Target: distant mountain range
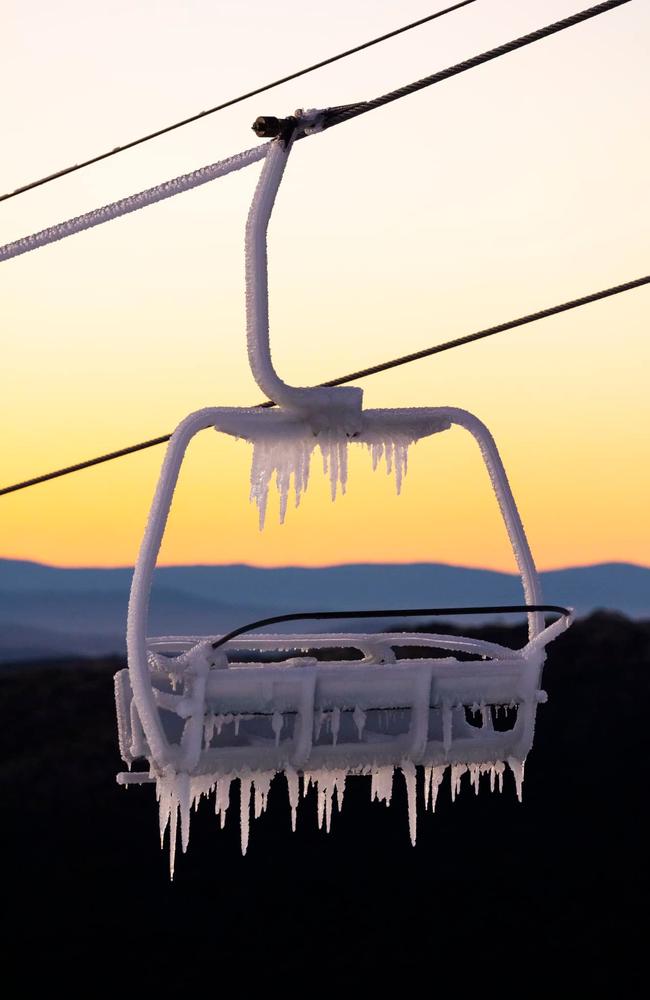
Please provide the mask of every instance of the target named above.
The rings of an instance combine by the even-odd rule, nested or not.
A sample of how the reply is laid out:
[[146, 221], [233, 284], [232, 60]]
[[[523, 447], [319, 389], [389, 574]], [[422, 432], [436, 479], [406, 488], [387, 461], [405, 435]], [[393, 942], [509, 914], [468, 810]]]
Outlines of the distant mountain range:
[[[517, 575], [441, 564], [361, 564], [309, 569], [294, 567], [266, 569], [242, 565], [160, 567], [156, 572], [150, 619], [150, 634], [215, 634], [251, 620], [294, 611], [522, 603], [523, 597]], [[70, 655], [97, 655], [124, 651], [124, 629], [132, 569], [60, 568], [32, 562], [0, 559], [0, 658], [1, 662]], [[624, 563], [612, 563], [550, 571], [542, 574], [544, 599], [550, 603], [573, 606], [580, 616], [598, 609], [616, 610], [634, 618], [650, 618], [650, 568]]]

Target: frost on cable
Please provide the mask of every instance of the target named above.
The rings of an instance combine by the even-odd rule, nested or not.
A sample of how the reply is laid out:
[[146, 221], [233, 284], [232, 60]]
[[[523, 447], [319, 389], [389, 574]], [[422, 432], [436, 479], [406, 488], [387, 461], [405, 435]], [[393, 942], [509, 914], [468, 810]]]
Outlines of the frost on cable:
[[[363, 391], [351, 386], [294, 387], [282, 381], [273, 367], [269, 339], [266, 235], [269, 219], [291, 147], [291, 136], [271, 141], [246, 224], [246, 298], [248, 359], [257, 385], [277, 406], [252, 408], [209, 407], [186, 416], [170, 439], [133, 576], [127, 624], [128, 669], [117, 673], [115, 687], [120, 753], [130, 770], [117, 777], [121, 784], [153, 783], [158, 796], [161, 840], [168, 836], [172, 874], [178, 835], [184, 851], [189, 843], [191, 811], [203, 797], [212, 798], [222, 826], [229, 808], [231, 784], [239, 782], [241, 848], [247, 852], [251, 819], [262, 815], [277, 774], [286, 778], [292, 828], [296, 827], [299, 806], [310, 788], [315, 790], [317, 823], [329, 830], [335, 810], [342, 808], [348, 775], [366, 776], [372, 801], [391, 803], [396, 770], [405, 783], [410, 840], [416, 842], [418, 800], [433, 810], [442, 780], [448, 774], [452, 800], [467, 774], [473, 788], [501, 789], [506, 764], [513, 773], [517, 795], [521, 798], [524, 762], [532, 745], [537, 705], [546, 699], [540, 685], [546, 645], [570, 624], [568, 612], [548, 627], [538, 609], [542, 599], [539, 578], [498, 450], [488, 429], [472, 414], [454, 407], [363, 410]], [[515, 650], [485, 640], [419, 631], [247, 635], [236, 619], [226, 636], [148, 636], [148, 612], [153, 574], [185, 452], [194, 436], [209, 427], [253, 444], [251, 494], [264, 524], [270, 485], [276, 481], [283, 520], [292, 490], [297, 504], [308, 487], [312, 459], [321, 458], [334, 497], [346, 489], [349, 447], [367, 448], [374, 469], [383, 463], [400, 490], [412, 444], [454, 428], [469, 434], [478, 445], [519, 570], [528, 612], [528, 643]], [[318, 129], [318, 113], [295, 114], [306, 133]], [[422, 605], [429, 606], [431, 595], [423, 595]]]

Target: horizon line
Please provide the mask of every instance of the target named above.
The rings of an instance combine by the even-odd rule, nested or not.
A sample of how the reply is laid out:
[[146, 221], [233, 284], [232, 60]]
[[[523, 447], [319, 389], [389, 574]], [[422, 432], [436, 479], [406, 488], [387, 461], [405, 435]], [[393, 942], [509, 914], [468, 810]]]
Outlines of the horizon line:
[[[209, 563], [195, 562], [159, 563], [155, 569], [188, 568], [231, 568], [238, 567], [269, 571], [293, 569], [306, 570], [323, 570], [349, 567], [372, 566], [382, 567], [391, 566], [435, 566], [480, 572], [496, 573], [516, 577], [521, 576], [516, 568], [504, 569], [428, 560], [421, 561], [415, 560], [401, 561], [387, 560], [378, 560], [301, 565], [296, 563], [277, 565], [264, 565], [242, 562]], [[134, 566], [128, 564], [106, 565], [97, 564], [89, 565], [81, 565], [77, 564], [65, 565], [18, 557], [0, 555], [0, 562], [14, 562], [58, 570], [124, 570], [133, 571]], [[624, 560], [604, 560], [600, 561], [537, 568], [538, 573], [560, 572], [569, 570], [594, 568], [608, 566], [625, 566], [650, 570], [650, 565]]]

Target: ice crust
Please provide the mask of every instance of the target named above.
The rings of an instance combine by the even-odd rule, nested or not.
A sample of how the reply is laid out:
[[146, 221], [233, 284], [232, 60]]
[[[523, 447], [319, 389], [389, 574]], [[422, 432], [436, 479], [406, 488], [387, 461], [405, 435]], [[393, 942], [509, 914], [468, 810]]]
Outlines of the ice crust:
[[0, 247], [0, 262], [13, 258], [128, 214], [209, 182], [264, 158], [267, 154], [270, 142], [229, 157], [116, 201], [9, 243]]
[[[147, 758], [150, 774], [137, 771], [117, 776], [121, 784], [155, 782], [159, 801], [161, 842], [168, 831], [172, 878], [178, 837], [184, 852], [189, 843], [191, 811], [203, 797], [212, 796], [221, 826], [226, 822], [232, 783], [239, 780], [239, 822], [242, 854], [248, 850], [251, 822], [265, 812], [275, 774], [286, 775], [292, 828], [296, 829], [299, 804], [313, 785], [318, 826], [330, 830], [335, 806], [342, 809], [348, 775], [369, 775], [371, 800], [391, 804], [397, 769], [405, 783], [410, 841], [416, 844], [418, 801], [433, 811], [448, 767], [451, 800], [458, 796], [465, 774], [477, 794], [483, 775], [491, 791], [502, 790], [506, 762], [512, 771], [517, 795], [522, 798], [523, 760], [532, 744], [545, 644], [569, 624], [562, 619], [545, 628], [541, 613], [529, 612], [529, 645], [516, 651], [461, 637], [410, 636], [419, 645], [436, 644], [442, 651], [472, 652], [483, 659], [471, 662], [449, 656], [419, 657], [416, 665], [396, 652], [407, 636], [334, 636], [334, 647], [358, 646], [362, 659], [337, 658], [336, 665], [301, 654], [333, 641], [329, 636], [257, 636], [251, 649], [293, 651], [283, 663], [241, 662], [214, 648], [211, 637], [146, 637], [152, 578], [185, 451], [195, 434], [210, 427], [253, 444], [250, 492], [263, 528], [272, 483], [279, 492], [280, 521], [284, 520], [292, 491], [297, 506], [307, 488], [313, 454], [318, 450], [333, 498], [347, 489], [349, 445], [363, 445], [370, 453], [373, 470], [383, 463], [400, 493], [411, 446], [420, 439], [456, 425], [472, 435], [480, 449], [516, 559], [528, 605], [541, 604], [539, 577], [496, 445], [486, 426], [469, 412], [453, 407], [363, 410], [362, 390], [352, 386], [290, 386], [280, 378], [273, 365], [269, 335], [267, 228], [292, 141], [276, 139], [261, 153], [254, 151], [178, 180], [189, 187], [258, 158], [265, 159], [247, 221], [245, 233], [247, 345], [251, 372], [262, 392], [277, 405], [248, 408], [207, 407], [185, 417], [171, 437], [134, 572], [127, 624], [128, 675], [115, 680], [120, 751], [127, 764]], [[162, 186], [1, 249], [0, 253], [12, 256], [170, 195], [171, 187]], [[518, 705], [516, 729], [504, 736], [492, 724], [491, 706], [500, 703]], [[305, 132], [322, 127], [320, 112], [298, 113]], [[467, 720], [468, 710], [481, 718], [481, 726]]]
[[223, 828], [230, 805], [232, 785], [238, 780], [240, 785], [240, 804], [239, 815], [241, 851], [244, 856], [248, 850], [251, 820], [258, 819], [267, 808], [271, 786], [278, 774], [283, 774], [287, 782], [292, 831], [296, 830], [298, 806], [312, 786], [315, 792], [317, 826], [330, 833], [334, 807], [340, 812], [343, 805], [347, 778], [354, 774], [369, 775], [371, 780], [370, 788], [371, 800], [390, 807], [393, 796], [396, 772], [400, 771], [405, 784], [408, 809], [408, 826], [410, 841], [414, 847], [417, 839], [418, 806], [435, 813], [439, 789], [448, 769], [450, 773], [449, 784], [452, 802], [461, 790], [461, 780], [466, 773], [474, 790], [478, 794], [481, 777], [486, 776], [484, 783], [491, 792], [502, 791], [506, 763], [513, 774], [517, 795], [521, 802], [524, 762], [509, 757], [507, 762], [498, 760], [481, 763], [416, 767], [410, 759], [404, 759], [399, 766], [378, 766], [352, 770], [326, 768], [300, 773], [290, 768], [283, 771], [251, 771], [233, 772], [216, 776], [212, 774], [195, 776], [171, 771], [156, 778], [156, 793], [158, 798], [161, 848], [168, 833], [170, 875], [173, 879], [179, 829], [181, 850], [185, 852], [189, 844], [191, 811], [196, 810], [201, 799], [213, 797], [215, 814]]
[[[348, 449], [351, 441], [329, 434], [323, 434], [316, 437], [308, 432], [280, 442], [273, 436], [255, 442], [251, 470], [250, 499], [258, 506], [260, 530], [264, 527], [266, 516], [270, 486], [274, 479], [280, 500], [279, 523], [284, 523], [292, 485], [295, 498], [297, 508], [308, 485], [312, 453], [318, 448], [322, 458], [323, 473], [329, 478], [331, 498], [335, 500], [339, 491], [346, 494], [348, 471]], [[384, 458], [387, 474], [393, 473], [398, 495], [407, 469], [408, 448], [413, 441], [386, 437], [366, 446], [371, 451], [373, 471]]]

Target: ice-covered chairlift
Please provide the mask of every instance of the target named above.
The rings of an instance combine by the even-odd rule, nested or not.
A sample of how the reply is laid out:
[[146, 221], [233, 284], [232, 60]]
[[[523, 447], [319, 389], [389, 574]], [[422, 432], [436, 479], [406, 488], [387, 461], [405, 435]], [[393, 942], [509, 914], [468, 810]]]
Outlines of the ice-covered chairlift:
[[[275, 408], [205, 408], [183, 419], [170, 440], [133, 576], [127, 628], [128, 668], [115, 676], [120, 751], [130, 770], [117, 776], [121, 784], [155, 782], [160, 804], [161, 838], [169, 824], [172, 866], [179, 815], [183, 848], [188, 842], [190, 807], [203, 795], [215, 790], [215, 806], [224, 821], [232, 779], [240, 778], [242, 849], [247, 849], [251, 792], [256, 816], [264, 809], [271, 779], [281, 771], [287, 778], [294, 826], [299, 794], [313, 782], [318, 788], [319, 819], [329, 827], [333, 797], [341, 804], [346, 774], [372, 774], [372, 797], [390, 801], [394, 769], [401, 769], [407, 784], [411, 838], [415, 841], [416, 791], [415, 764], [425, 767], [425, 799], [432, 807], [445, 769], [450, 766], [452, 795], [467, 770], [477, 792], [481, 773], [488, 773], [491, 787], [501, 786], [505, 764], [512, 769], [520, 796], [524, 762], [532, 743], [537, 704], [546, 698], [540, 687], [546, 645], [571, 623], [568, 610], [543, 605], [538, 574], [496, 445], [485, 425], [468, 411], [452, 407], [363, 410], [361, 388], [291, 387], [279, 378], [272, 363], [269, 339], [266, 234], [272, 208], [297, 128], [316, 130], [318, 116], [304, 116], [270, 143], [246, 225], [246, 297], [248, 357], [257, 385], [277, 404]], [[275, 473], [283, 517], [291, 482], [298, 502], [307, 484], [311, 454], [318, 446], [330, 476], [333, 497], [339, 485], [345, 489], [348, 446], [362, 444], [394, 471], [399, 489], [409, 444], [455, 426], [466, 429], [478, 443], [510, 540], [523, 585], [525, 607], [486, 609], [494, 612], [527, 611], [529, 639], [525, 647], [515, 650], [481, 640], [424, 631], [242, 634], [252, 628], [291, 619], [396, 616], [407, 618], [408, 611], [337, 612], [279, 617], [219, 637], [179, 636], [147, 638], [147, 618], [152, 578], [180, 468], [189, 441], [207, 427], [251, 442], [254, 447], [251, 488], [263, 524], [269, 483]], [[419, 616], [472, 612], [481, 609], [419, 609]], [[500, 708], [515, 715], [510, 729], [495, 723]], [[553, 624], [544, 626], [544, 610], [561, 614]], [[148, 771], [130, 769], [136, 761], [147, 761]]]

